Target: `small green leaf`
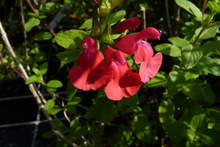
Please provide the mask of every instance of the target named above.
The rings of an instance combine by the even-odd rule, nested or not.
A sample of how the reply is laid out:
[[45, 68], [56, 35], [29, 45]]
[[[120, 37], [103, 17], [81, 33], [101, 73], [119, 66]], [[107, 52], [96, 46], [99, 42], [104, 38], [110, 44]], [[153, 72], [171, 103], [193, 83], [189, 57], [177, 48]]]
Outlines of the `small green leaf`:
[[40, 70], [36, 68], [34, 68], [32, 69], [34, 73], [38, 76], [42, 75], [41, 74]]
[[108, 123], [114, 120], [115, 117], [118, 111], [115, 105], [114, 106], [114, 101], [110, 100], [104, 96], [100, 96], [95, 102], [94, 108], [93, 111], [93, 115], [94, 119], [95, 119], [102, 122], [107, 123]]
[[180, 48], [184, 46], [189, 45], [189, 42], [186, 40], [182, 38], [176, 37], [172, 37], [168, 39], [172, 44]]
[[198, 69], [198, 70], [202, 70], [203, 72], [212, 74], [218, 76], [220, 76], [220, 69], [219, 65], [215, 63], [212, 59], [212, 58], [205, 56], [204, 56], [200, 59], [199, 63], [194, 67]]
[[53, 11], [55, 7], [55, 3], [53, 2], [47, 2], [47, 3], [43, 5], [43, 6], [40, 10], [43, 12], [52, 12]]
[[142, 114], [135, 116], [133, 120], [131, 122], [131, 127], [133, 132], [134, 132], [138, 139], [142, 140], [142, 141], [150, 144], [151, 142], [152, 136], [151, 127], [149, 122], [147, 118]]
[[[200, 40], [214, 38], [212, 37], [216, 36], [216, 34], [218, 31], [218, 26], [214, 26], [210, 27], [204, 30], [200, 36], [199, 38]], [[195, 31], [194, 39], [196, 36], [198, 36], [198, 35], [202, 29], [202, 27], [201, 27], [199, 28]]]
[[48, 138], [46, 139], [53, 138], [54, 137], [54, 133], [51, 131], [47, 131], [49, 132], [44, 132], [42, 135], [43, 138]]
[[220, 41], [208, 41], [204, 43], [202, 47], [203, 52], [205, 55], [213, 51], [220, 49]]
[[3, 48], [3, 45], [1, 43], [0, 46], [0, 52]]
[[78, 47], [81, 48], [81, 42], [86, 35], [86, 33], [84, 31], [80, 30], [67, 30], [69, 31], [65, 31], [57, 34], [54, 39], [56, 42], [58, 44], [64, 48], [69, 49], [73, 49]]
[[46, 85], [48, 86], [46, 87], [53, 88], [59, 88], [63, 86], [62, 82], [61, 82], [58, 80], [50, 80]]
[[42, 32], [35, 34], [33, 37], [33, 39], [36, 41], [43, 41], [48, 40], [52, 38], [52, 34], [48, 32]]
[[70, 50], [58, 53], [56, 56], [57, 56], [57, 58], [61, 60], [60, 68], [67, 63], [73, 62], [76, 63], [80, 53], [83, 51], [78, 49], [72, 49], [74, 50]]
[[45, 106], [45, 107], [48, 112], [53, 108], [55, 104], [54, 100], [51, 100], [51, 99], [47, 101], [44, 106]]
[[175, 108], [174, 104], [170, 101], [163, 101], [162, 103], [161, 101], [159, 108], [158, 107], [159, 118], [160, 122], [164, 125], [168, 125], [169, 124], [173, 121], [174, 121], [174, 117], [173, 119]]
[[122, 100], [118, 101], [118, 107], [128, 106], [135, 107], [137, 106], [139, 102], [138, 100], [138, 96], [136, 93], [135, 95], [128, 98], [123, 98]]
[[[118, 147], [118, 146], [121, 147], [127, 147], [131, 145], [133, 140], [132, 137], [133, 137], [132, 135], [132, 131], [129, 129], [119, 129], [119, 131], [117, 131], [117, 133], [108, 139], [108, 144], [111, 144], [111, 146]], [[119, 140], [121, 141], [118, 141]]]
[[162, 87], [166, 85], [167, 81], [167, 76], [165, 72], [158, 72], [155, 77], [150, 80], [150, 81], [146, 83], [148, 87], [160, 87], [161, 86]]
[[74, 97], [74, 98], [70, 100], [72, 101], [68, 101], [67, 105], [75, 105], [81, 102], [82, 100], [82, 98], [78, 97]]
[[74, 86], [72, 84], [69, 80], [68, 82], [66, 92], [68, 102], [69, 100], [70, 102], [76, 93], [78, 89]]
[[202, 50], [200, 50], [202, 49], [196, 46], [188, 45], [183, 47], [182, 48], [182, 61], [186, 69], [189, 69], [196, 65], [199, 61], [203, 54]]
[[197, 132], [195, 136], [194, 141], [198, 142], [203, 145], [213, 145], [215, 143], [213, 139], [209, 136], [208, 135]]
[[48, 64], [49, 63], [45, 62], [40, 66], [40, 70], [39, 68], [41, 75], [42, 75], [46, 74], [48, 66]]
[[196, 6], [191, 2], [187, 0], [175, 0], [176, 4], [183, 8], [190, 13], [199, 18], [200, 21], [202, 21], [202, 15], [203, 17], [202, 13], [198, 7]]
[[196, 132], [199, 130], [204, 130], [202, 129], [206, 128], [206, 114], [204, 113], [200, 113], [202, 114], [198, 114], [194, 115], [190, 123], [190, 128]]
[[54, 115], [58, 113], [62, 110], [58, 105], [54, 105], [53, 108], [48, 111], [48, 112], [50, 115]]
[[216, 2], [208, 1], [208, 6], [213, 13], [219, 13], [220, 11], [220, 5], [215, 3]]
[[204, 92], [202, 88], [197, 84], [193, 82], [187, 82], [183, 84], [182, 87], [182, 91], [185, 95], [189, 97], [196, 102], [204, 102], [205, 93]]
[[181, 51], [177, 46], [170, 44], [163, 43], [165, 44], [161, 44], [154, 47], [157, 52], [160, 52], [167, 55], [174, 57], [179, 57], [181, 55]]
[[26, 32], [29, 32], [34, 26], [38, 26], [40, 24], [40, 20], [37, 18], [31, 18], [25, 23], [24, 27]]
[[[213, 118], [219, 123], [220, 123], [220, 108], [218, 107], [213, 107], [207, 110], [207, 111], [209, 115]], [[219, 127], [219, 129], [220, 129], [220, 128]]]
[[37, 76], [38, 75], [32, 75], [26, 80], [25, 84], [27, 85], [31, 83], [39, 83], [43, 84], [42, 78]]
[[169, 93], [173, 96], [182, 89], [182, 84], [185, 83], [186, 80], [185, 79], [184, 74], [180, 73], [179, 73], [176, 71], [171, 71], [169, 74], [168, 80], [167, 84]]
[[126, 12], [123, 10], [119, 10], [121, 11], [118, 11], [108, 17], [107, 20], [108, 24], [113, 25], [115, 24], [120, 20], [126, 15]]
[[30, 13], [27, 13], [28, 16], [33, 17], [39, 17], [34, 13], [28, 12]]
[[92, 26], [92, 19], [88, 19], [78, 28], [80, 29], [91, 28]]

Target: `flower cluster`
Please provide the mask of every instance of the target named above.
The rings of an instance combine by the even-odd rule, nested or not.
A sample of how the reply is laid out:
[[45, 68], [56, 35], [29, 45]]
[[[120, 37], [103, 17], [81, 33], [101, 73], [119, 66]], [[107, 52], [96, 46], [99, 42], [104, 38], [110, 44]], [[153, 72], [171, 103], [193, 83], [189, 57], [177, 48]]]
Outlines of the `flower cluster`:
[[[99, 90], [105, 87], [105, 92], [107, 97], [112, 100], [120, 100], [124, 97], [130, 97], [138, 92], [143, 83], [147, 82], [156, 75], [162, 63], [162, 54], [157, 52], [154, 56], [154, 52], [151, 46], [148, 42], [143, 40], [147, 38], [155, 39], [159, 39], [162, 32], [152, 27], [150, 27], [140, 32], [126, 35], [114, 41], [114, 49], [107, 45], [100, 52], [98, 42], [97, 40], [88, 36], [82, 40], [82, 48], [85, 50], [80, 55], [77, 62], [77, 65], [70, 70], [69, 75], [70, 80], [73, 85], [78, 88], [86, 91], [91, 89], [95, 90]], [[138, 28], [140, 24], [140, 19], [133, 17], [119, 23], [116, 29], [119, 33], [123, 33], [126, 29], [134, 29]], [[125, 54], [134, 55], [134, 60], [136, 64], [140, 64], [139, 70], [135, 72], [131, 70], [126, 58]]]

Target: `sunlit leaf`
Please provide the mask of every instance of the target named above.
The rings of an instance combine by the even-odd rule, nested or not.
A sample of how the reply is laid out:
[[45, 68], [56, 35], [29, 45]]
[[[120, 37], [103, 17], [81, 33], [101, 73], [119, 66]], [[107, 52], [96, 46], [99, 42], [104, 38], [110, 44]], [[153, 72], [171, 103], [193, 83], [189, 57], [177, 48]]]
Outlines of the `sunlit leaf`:
[[38, 75], [32, 75], [26, 80], [25, 84], [27, 85], [31, 83], [39, 83], [43, 84], [42, 78], [37, 76]]
[[78, 89], [74, 86], [72, 84], [69, 80], [68, 82], [66, 92], [68, 102], [69, 100], [70, 102], [76, 93]]
[[53, 2], [47, 2], [47, 3], [43, 5], [43, 6], [40, 10], [43, 12], [49, 12], [53, 11], [55, 7], [55, 3]]
[[40, 20], [37, 18], [31, 18], [25, 23], [24, 27], [26, 32], [29, 32], [34, 26], [38, 26], [40, 24]]
[[55, 104], [54, 100], [49, 99], [45, 104], [46, 105], [44, 105], [47, 111], [49, 111], [53, 108]]
[[52, 34], [48, 32], [42, 32], [35, 34], [33, 37], [33, 39], [36, 41], [41, 41], [48, 40], [52, 38]]
[[150, 80], [150, 81], [146, 83], [148, 87], [160, 87], [161, 86], [162, 87], [166, 85], [167, 81], [167, 76], [165, 72], [158, 72], [155, 77]]
[[83, 29], [92, 27], [92, 19], [87, 19], [79, 28], [79, 29]]
[[170, 44], [169, 44], [163, 43], [165, 44], [160, 44], [154, 47], [154, 49], [158, 52], [160, 52], [167, 55], [174, 57], [179, 57], [181, 55], [181, 51], [177, 46]]
[[127, 13], [123, 10], [119, 10], [121, 11], [118, 11], [108, 17], [107, 20], [108, 24], [113, 25], [123, 18], [126, 14]]
[[182, 38], [176, 37], [172, 37], [167, 39], [174, 45], [181, 48], [182, 47], [190, 44], [189, 43], [187, 40], [186, 40]]
[[159, 108], [158, 107], [159, 118], [160, 122], [164, 125], [164, 124], [166, 125], [172, 122], [173, 120], [174, 122], [174, 117], [173, 119], [175, 107], [173, 103], [170, 101], [163, 101], [162, 103], [161, 101]]
[[48, 86], [46, 87], [53, 88], [59, 88], [63, 86], [62, 82], [61, 82], [58, 80], [50, 80], [46, 85]]

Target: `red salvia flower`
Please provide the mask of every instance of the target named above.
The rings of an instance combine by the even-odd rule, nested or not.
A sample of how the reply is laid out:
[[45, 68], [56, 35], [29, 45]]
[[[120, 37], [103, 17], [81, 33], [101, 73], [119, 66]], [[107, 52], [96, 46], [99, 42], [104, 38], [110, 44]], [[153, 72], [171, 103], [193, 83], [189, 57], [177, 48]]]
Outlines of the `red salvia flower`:
[[139, 73], [142, 82], [148, 82], [149, 80], [149, 78], [153, 78], [155, 76], [159, 69], [162, 63], [162, 55], [161, 53], [157, 53], [157, 54], [153, 56], [153, 50], [151, 46], [148, 42], [141, 40], [147, 38], [155, 39], [159, 39], [161, 35], [161, 31], [158, 30], [152, 27], [150, 27], [138, 33], [135, 33], [124, 36], [119, 39], [115, 44], [116, 48], [125, 53], [130, 54], [135, 54], [135, 63], [137, 64], [141, 63], [139, 71]]
[[109, 99], [116, 100], [120, 100], [124, 97], [129, 97], [137, 93], [142, 84], [140, 77], [138, 73], [133, 73], [130, 68], [126, 61], [126, 58], [123, 52], [115, 50], [110, 47], [107, 47], [104, 53], [107, 61], [107, 63], [109, 66], [113, 71], [113, 77], [106, 87], [105, 91], [106, 95]]
[[112, 78], [112, 72], [111, 68], [106, 65], [105, 63], [103, 54], [99, 51], [98, 52], [98, 47], [97, 43], [94, 39], [89, 37], [85, 37], [82, 42], [82, 47], [85, 51], [81, 53], [79, 57], [77, 62], [77, 66], [73, 67], [70, 71], [69, 73], [69, 77], [72, 84], [79, 89], [85, 90], [86, 91], [91, 89], [96, 90], [98, 90], [105, 87], [107, 84]]

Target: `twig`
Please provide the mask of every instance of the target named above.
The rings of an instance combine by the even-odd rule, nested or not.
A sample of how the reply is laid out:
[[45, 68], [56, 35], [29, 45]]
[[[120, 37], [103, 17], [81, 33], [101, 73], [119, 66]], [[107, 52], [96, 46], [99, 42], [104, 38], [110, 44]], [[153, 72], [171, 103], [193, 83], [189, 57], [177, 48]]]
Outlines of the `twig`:
[[171, 28], [172, 30], [171, 26], [169, 13], [168, 0], [165, 0], [165, 4], [166, 12], [167, 21], [168, 29], [170, 36], [172, 36], [172, 33]]
[[203, 2], [202, 11], [203, 16], [204, 15], [206, 7], [207, 1], [208, 0], [204, 0]]
[[[36, 91], [33, 84], [29, 84], [28, 86], [38, 105], [41, 109], [43, 113], [51, 127], [54, 134], [64, 142], [70, 146], [74, 147], [78, 147], [79, 146], [74, 143], [73, 143], [67, 139], [60, 132], [56, 127], [51, 117], [45, 108], [41, 101], [39, 96]], [[20, 63], [15, 54], [8, 39], [7, 35], [3, 28], [1, 21], [0, 22], [0, 33], [5, 44], [6, 44], [7, 50], [8, 50], [10, 55], [14, 60], [16, 64], [17, 64], [23, 75], [25, 80], [27, 80], [29, 78], [22, 64]]]
[[140, 9], [142, 13], [142, 28], [143, 30], [146, 29], [146, 9], [143, 7], [140, 8]]
[[[40, 19], [44, 25], [50, 32], [53, 36], [56, 36], [56, 34], [45, 22], [41, 19]], [[33, 6], [29, 0], [26, 0], [28, 4], [34, 13], [38, 16], [39, 16], [39, 15], [35, 10]]]

